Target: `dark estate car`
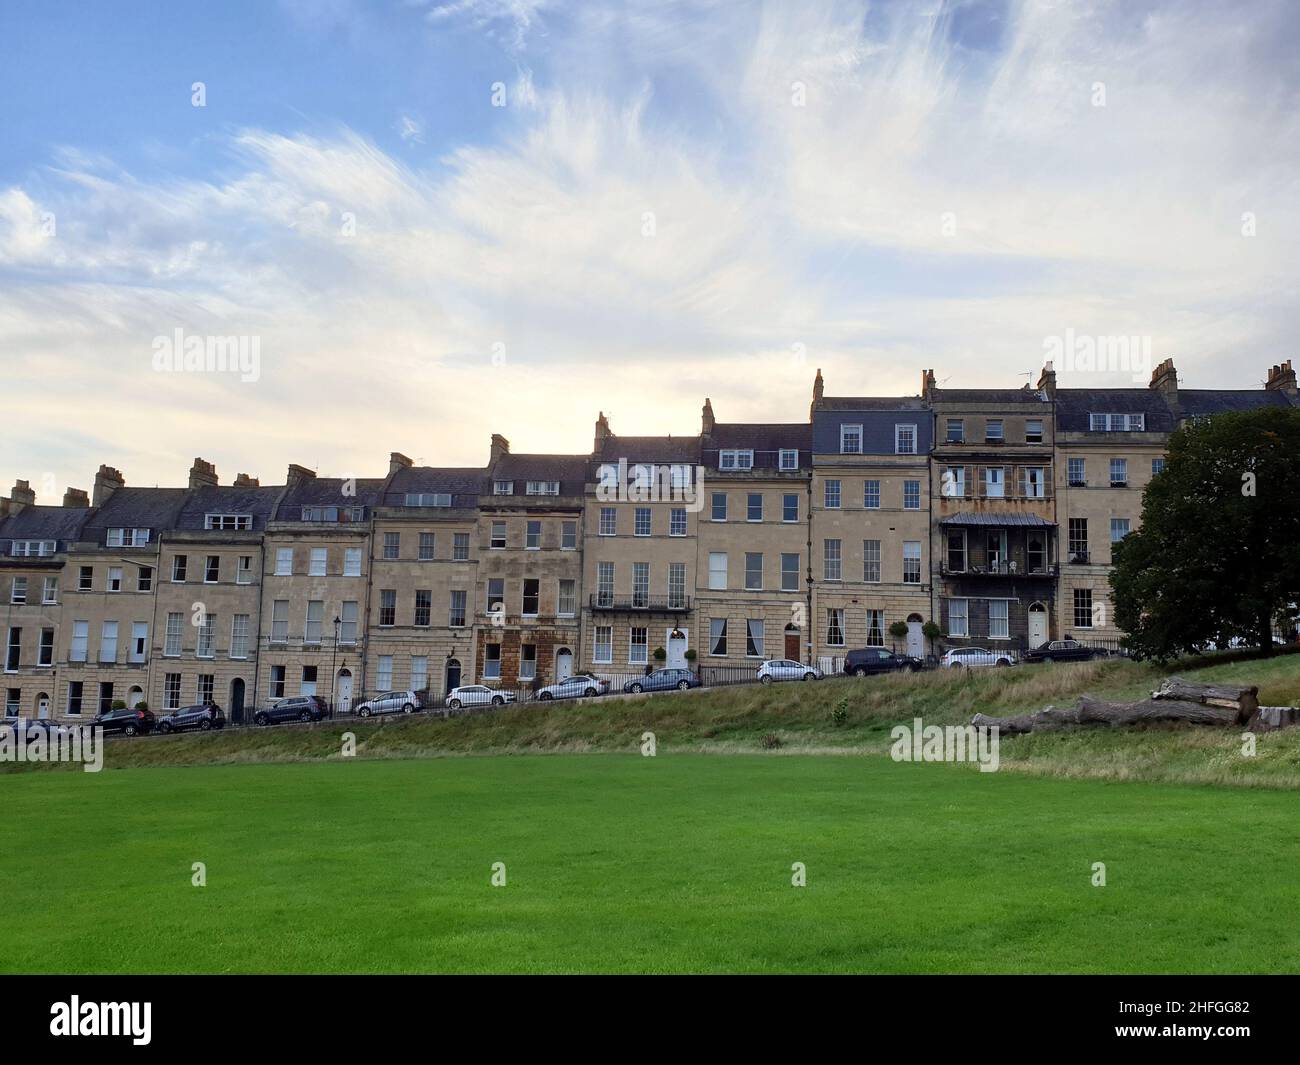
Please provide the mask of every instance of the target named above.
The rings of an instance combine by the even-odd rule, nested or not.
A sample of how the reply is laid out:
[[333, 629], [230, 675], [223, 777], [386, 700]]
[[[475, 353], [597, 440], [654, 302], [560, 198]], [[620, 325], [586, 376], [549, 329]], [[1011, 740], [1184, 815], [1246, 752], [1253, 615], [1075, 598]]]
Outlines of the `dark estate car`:
[[849, 651], [844, 660], [843, 673], [847, 675], [858, 676], [901, 671], [918, 672], [924, 668], [924, 663], [921, 659], [895, 653], [876, 646]]
[[158, 731], [164, 733], [177, 732], [192, 729], [206, 730], [223, 728], [226, 722], [224, 714], [220, 707], [213, 703], [185, 706], [159, 718], [157, 724]]
[[155, 727], [156, 721], [155, 715], [147, 709], [117, 709], [98, 714], [92, 721], [90, 725], [103, 728], [105, 734], [119, 732], [129, 736], [149, 733]]
[[0, 729], [13, 729], [16, 733], [20, 731], [25, 732], [28, 740], [32, 739], [35, 733], [44, 732], [48, 738], [67, 732], [65, 727], [47, 719], [6, 718], [0, 720]]
[[310, 695], [281, 699], [269, 707], [258, 711], [254, 715], [254, 724], [261, 726], [296, 720], [303, 721], [320, 721], [327, 713], [325, 702], [319, 696]]
[[698, 675], [687, 669], [668, 668], [656, 670], [644, 676], [623, 684], [623, 692], [628, 693], [676, 689], [684, 690], [701, 686], [701, 681]]
[[1053, 642], [1025, 652], [1021, 656], [1021, 661], [1029, 663], [1086, 661], [1105, 653], [1086, 646], [1074, 640], [1062, 640]]

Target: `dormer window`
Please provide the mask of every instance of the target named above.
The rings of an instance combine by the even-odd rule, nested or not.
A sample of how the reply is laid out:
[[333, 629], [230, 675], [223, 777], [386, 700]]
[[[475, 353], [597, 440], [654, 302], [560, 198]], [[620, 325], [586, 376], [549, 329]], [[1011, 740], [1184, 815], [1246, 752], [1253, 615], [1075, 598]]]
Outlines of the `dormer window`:
[[720, 451], [719, 466], [720, 470], [748, 470], [753, 468], [753, 449], [729, 449]]
[[1004, 439], [1004, 428], [1002, 419], [988, 419], [986, 422], [986, 442], [1002, 442]]
[[205, 519], [205, 529], [210, 530], [235, 531], [250, 531], [253, 526], [253, 519], [251, 514], [206, 514]]
[[410, 507], [451, 507], [451, 495], [447, 493], [406, 493], [404, 505]]
[[779, 469], [783, 471], [794, 471], [798, 469], [799, 463], [799, 453], [797, 449], [780, 449]]
[[896, 424], [895, 429], [896, 454], [916, 454], [917, 448], [917, 427], [913, 424]]
[[514, 482], [511, 480], [495, 480], [493, 486], [493, 494], [501, 496], [510, 495], [514, 495]]
[[846, 424], [840, 426], [840, 454], [861, 454], [863, 446], [862, 424]]
[[56, 554], [57, 542], [53, 540], [28, 540], [24, 541], [16, 540], [11, 543], [11, 555], [18, 557], [36, 557]]
[[364, 507], [354, 506], [350, 507], [324, 506], [304, 506], [301, 510], [301, 520], [305, 522], [351, 522], [364, 520]]
[[534, 496], [541, 495], [560, 495], [560, 481], [528, 481], [526, 484], [526, 494]]
[[109, 528], [107, 536], [107, 547], [141, 547], [148, 545], [150, 537], [150, 530], [139, 528]]
[[1143, 413], [1090, 413], [1090, 431], [1129, 432], [1140, 432], [1145, 431], [1145, 417]]

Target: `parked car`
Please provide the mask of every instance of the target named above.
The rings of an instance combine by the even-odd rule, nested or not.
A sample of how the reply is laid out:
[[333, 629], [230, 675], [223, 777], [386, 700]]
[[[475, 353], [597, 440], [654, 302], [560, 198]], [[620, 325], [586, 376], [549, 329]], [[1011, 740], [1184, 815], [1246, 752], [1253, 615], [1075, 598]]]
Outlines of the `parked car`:
[[446, 698], [446, 705], [449, 709], [456, 710], [465, 706], [486, 705], [501, 705], [516, 701], [516, 695], [514, 691], [494, 689], [484, 685], [466, 685], [451, 689]]
[[357, 704], [354, 711], [361, 717], [391, 713], [411, 713], [425, 709], [422, 693], [412, 690], [387, 692]]
[[269, 707], [255, 712], [253, 719], [256, 725], [262, 726], [295, 720], [304, 721], [318, 721], [326, 716], [327, 708], [323, 698], [312, 695], [284, 698]]
[[1010, 653], [975, 647], [960, 647], [949, 650], [940, 660], [941, 666], [947, 668], [967, 667], [972, 668], [990, 666], [1004, 667], [1014, 665], [1016, 660]]
[[591, 674], [576, 674], [557, 682], [540, 688], [536, 691], [536, 697], [541, 700], [547, 700], [565, 698], [590, 697], [607, 694], [610, 688], [610, 683], [607, 679], [598, 678]]
[[1106, 654], [1071, 639], [1066, 639], [1049, 643], [1027, 651], [1021, 656], [1021, 660], [1028, 663], [1084, 661]]
[[761, 683], [768, 684], [776, 681], [799, 680], [808, 681], [822, 679], [823, 673], [818, 667], [791, 660], [769, 660], [762, 663], [757, 671], [757, 678]]
[[638, 693], [650, 691], [678, 689], [683, 690], [701, 686], [700, 676], [687, 669], [673, 668], [655, 670], [644, 676], [623, 684], [624, 693]]
[[152, 731], [156, 723], [156, 718], [152, 711], [145, 709], [117, 709], [98, 714], [91, 722], [92, 727], [102, 727], [105, 734], [119, 732], [129, 736], [140, 734], [147, 734]]
[[24, 732], [29, 743], [36, 733], [44, 733], [47, 739], [64, 734], [68, 731], [66, 727], [48, 719], [6, 718], [0, 720], [0, 729], [12, 729], [15, 733]]
[[226, 721], [225, 716], [220, 707], [213, 703], [183, 707], [158, 718], [156, 727], [160, 733], [178, 732], [193, 729], [206, 730], [224, 728]]
[[844, 660], [843, 671], [845, 675], [862, 676], [893, 672], [920, 672], [924, 667], [924, 661], [911, 656], [903, 655], [878, 647], [869, 647], [849, 651]]

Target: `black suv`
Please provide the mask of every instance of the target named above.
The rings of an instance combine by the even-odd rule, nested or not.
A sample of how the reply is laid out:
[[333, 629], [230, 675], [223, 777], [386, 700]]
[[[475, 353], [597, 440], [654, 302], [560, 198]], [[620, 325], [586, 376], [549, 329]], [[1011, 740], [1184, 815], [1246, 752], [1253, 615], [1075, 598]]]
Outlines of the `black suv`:
[[300, 696], [282, 699], [265, 709], [257, 711], [254, 716], [254, 723], [261, 726], [296, 720], [305, 721], [318, 721], [325, 717], [327, 712], [324, 700], [317, 696]]
[[1052, 642], [1043, 646], [1027, 651], [1020, 656], [1022, 661], [1032, 663], [1041, 663], [1087, 661], [1103, 653], [1071, 639]]
[[922, 660], [914, 657], [902, 655], [877, 647], [870, 647], [849, 651], [844, 660], [843, 673], [847, 675], [858, 676], [901, 671], [918, 672], [925, 668]]
[[157, 730], [163, 733], [177, 732], [192, 729], [206, 730], [223, 728], [226, 722], [224, 714], [220, 707], [213, 703], [183, 707], [158, 719]]
[[156, 721], [155, 715], [147, 709], [117, 709], [98, 714], [90, 724], [94, 727], [101, 727], [106, 734], [120, 732], [128, 736], [149, 733], [155, 727]]

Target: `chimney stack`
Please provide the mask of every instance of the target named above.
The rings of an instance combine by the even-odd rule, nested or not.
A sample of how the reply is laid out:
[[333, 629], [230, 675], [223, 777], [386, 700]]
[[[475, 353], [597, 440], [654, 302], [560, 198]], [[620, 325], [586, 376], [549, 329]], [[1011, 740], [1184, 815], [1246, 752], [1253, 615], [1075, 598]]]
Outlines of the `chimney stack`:
[[821, 370], [818, 367], [814, 381], [812, 395], [812, 401], [810, 405], [810, 423], [812, 420], [812, 416], [822, 400], [824, 391], [824, 383]]
[[390, 453], [389, 475], [391, 476], [400, 470], [410, 468], [413, 464], [412, 460], [404, 454], [395, 451]]
[[1294, 401], [1297, 397], [1297, 374], [1292, 368], [1291, 360], [1287, 360], [1279, 365], [1274, 365], [1269, 369], [1265, 387], [1269, 390], [1281, 391], [1287, 395]]
[[715, 419], [710, 399], [706, 397], [702, 411], [702, 435], [711, 435], [715, 427]]
[[291, 489], [308, 480], [312, 480], [316, 478], [316, 473], [312, 470], [298, 464], [290, 464], [287, 470], [286, 477], [286, 488]]
[[1169, 399], [1171, 403], [1176, 405], [1178, 400], [1178, 383], [1173, 358], [1169, 357], [1163, 360], [1153, 371], [1149, 387], [1162, 393]]
[[17, 513], [26, 507], [34, 505], [36, 498], [35, 493], [30, 487], [29, 480], [16, 480], [10, 496], [12, 513]]
[[510, 452], [510, 445], [508, 439], [499, 433], [494, 433], [491, 438], [491, 442], [489, 458], [489, 465], [495, 465], [499, 459]]
[[597, 455], [602, 451], [604, 442], [614, 435], [611, 430], [607, 419], [603, 412], [599, 412], [595, 427], [594, 451]]
[[116, 490], [124, 486], [125, 482], [120, 471], [106, 465], [101, 465], [95, 477], [93, 491], [92, 502], [93, 506], [98, 507], [104, 504]]
[[69, 487], [65, 492], [62, 505], [65, 508], [87, 508], [91, 505], [88, 494], [85, 490]]
[[931, 399], [932, 395], [936, 388], [936, 381], [933, 369], [923, 370], [922, 381], [921, 397], [928, 401]]
[[214, 464], [208, 462], [200, 457], [196, 457], [189, 473], [188, 488], [193, 489], [218, 485], [218, 478]]
[[1051, 360], [1047, 360], [1041, 372], [1036, 386], [1039, 391], [1045, 393], [1049, 399], [1055, 399], [1056, 393], [1056, 373]]
[[244, 473], [238, 473], [235, 478], [233, 483], [235, 487], [248, 488], [255, 488], [260, 487], [260, 482], [258, 478]]

